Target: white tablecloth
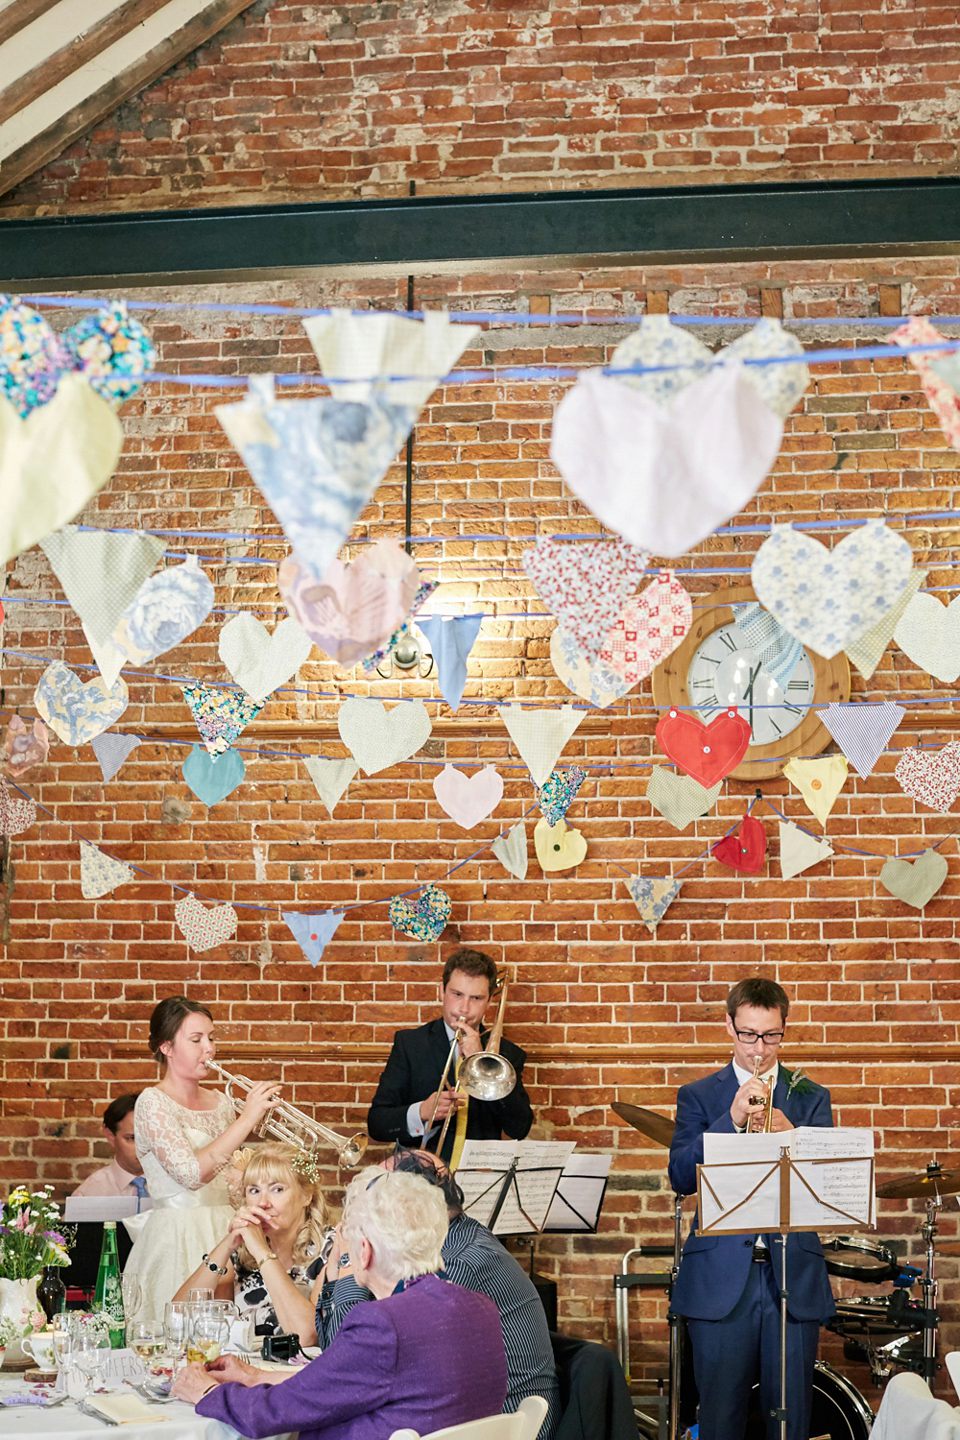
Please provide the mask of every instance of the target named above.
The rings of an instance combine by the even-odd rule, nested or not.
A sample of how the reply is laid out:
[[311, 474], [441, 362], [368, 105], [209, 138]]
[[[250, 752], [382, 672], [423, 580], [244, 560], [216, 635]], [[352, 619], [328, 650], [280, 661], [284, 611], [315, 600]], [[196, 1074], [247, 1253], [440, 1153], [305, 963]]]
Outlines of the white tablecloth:
[[[0, 1405], [0, 1437], [42, 1437], [46, 1440], [69, 1440], [78, 1435], [114, 1433], [125, 1440], [238, 1440], [238, 1433], [232, 1426], [197, 1415], [192, 1406], [175, 1400], [156, 1408], [157, 1422], [140, 1425], [113, 1426], [80, 1412], [72, 1401], [68, 1400], [52, 1409], [31, 1405]], [[17, 1393], [35, 1393], [37, 1388], [12, 1375], [0, 1374], [0, 1398]], [[114, 1387], [116, 1393], [134, 1393], [127, 1385]], [[273, 1440], [296, 1440], [296, 1436], [287, 1432]]]

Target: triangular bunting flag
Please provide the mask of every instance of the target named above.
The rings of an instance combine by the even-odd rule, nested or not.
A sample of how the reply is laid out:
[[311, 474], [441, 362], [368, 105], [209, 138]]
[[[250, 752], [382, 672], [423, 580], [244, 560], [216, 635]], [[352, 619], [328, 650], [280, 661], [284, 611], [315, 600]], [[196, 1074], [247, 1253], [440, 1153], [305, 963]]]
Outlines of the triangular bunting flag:
[[81, 862], [81, 891], [85, 899], [100, 898], [121, 885], [129, 882], [135, 877], [131, 867], [105, 854], [90, 842], [80, 840]]
[[875, 626], [846, 647], [847, 657], [865, 679], [872, 677], [906, 610], [914, 596], [925, 582], [929, 572], [925, 570], [914, 569], [901, 596], [882, 619]]
[[537, 803], [549, 826], [555, 826], [566, 814], [587, 777], [582, 767], [572, 766], [563, 771], [553, 771], [542, 786], [534, 786]]
[[453, 713], [458, 710], [467, 678], [467, 660], [477, 637], [484, 615], [480, 613], [452, 617], [434, 616], [417, 620], [418, 627], [428, 639], [437, 667], [438, 686]]
[[904, 708], [888, 701], [880, 704], [830, 704], [819, 712], [821, 720], [860, 775], [865, 778], [871, 773], [877, 761], [904, 717]]
[[585, 712], [569, 706], [549, 710], [523, 709], [519, 704], [510, 704], [500, 709], [500, 714], [513, 742], [527, 766], [535, 785], [543, 785], [554, 768], [560, 754], [581, 722]]
[[215, 688], [202, 684], [181, 686], [185, 700], [193, 715], [206, 748], [214, 759], [228, 750], [247, 725], [260, 713], [265, 702], [255, 701], [241, 690]]
[[291, 911], [284, 911], [281, 915], [312, 967], [316, 968], [324, 952], [326, 946], [332, 938], [344, 917], [344, 911], [332, 911], [316, 913], [307, 913]]
[[493, 853], [505, 869], [519, 880], [524, 880], [528, 866], [528, 846], [524, 822], [520, 821], [505, 834], [498, 837], [491, 846]]
[[114, 732], [106, 732], [94, 737], [91, 744], [101, 768], [103, 780], [108, 781], [116, 775], [130, 754], [139, 747], [140, 741], [135, 736], [119, 734]]
[[835, 802], [848, 777], [848, 766], [846, 758], [840, 754], [809, 759], [792, 759], [784, 768], [783, 774], [800, 792], [808, 808], [821, 824], [825, 825]]
[[143, 532], [117, 533], [105, 530], [85, 531], [71, 525], [44, 537], [40, 544], [72, 607], [82, 621], [92, 640], [99, 645], [108, 641], [121, 617], [166, 550], [166, 542]]
[[[394, 404], [408, 404], [420, 408], [466, 348], [472, 345], [481, 332], [480, 327], [455, 321], [444, 311], [427, 311], [421, 320], [384, 312], [369, 312], [357, 316], [347, 309], [335, 309], [328, 315], [311, 317], [302, 322], [333, 394], [339, 400], [365, 400], [377, 392], [385, 394]], [[420, 377], [389, 380], [389, 376]]]
[[833, 855], [834, 851], [828, 842], [808, 834], [793, 824], [780, 821], [779, 826], [780, 854], [781, 875], [785, 879], [789, 879]]
[[648, 931], [654, 933], [669, 907], [681, 889], [682, 881], [673, 879], [647, 878], [638, 875], [626, 882]]
[[199, 627], [212, 609], [215, 598], [214, 586], [201, 568], [195, 555], [189, 555], [183, 564], [167, 566], [146, 580], [124, 612], [108, 640], [99, 644], [84, 626], [84, 632], [105, 683], [112, 686], [125, 664], [140, 666], [171, 649], [184, 640]]
[[358, 772], [359, 766], [352, 756], [338, 759], [329, 759], [322, 757], [305, 758], [304, 763], [318, 794], [332, 819], [337, 803], [347, 789], [350, 782]]
[[334, 559], [365, 504], [384, 477], [418, 414], [414, 406], [394, 405], [375, 394], [365, 401], [347, 401], [324, 397], [291, 401], [274, 401], [272, 375], [250, 376], [248, 398], [237, 404], [216, 407], [217, 417], [275, 514], [300, 561], [320, 577]]

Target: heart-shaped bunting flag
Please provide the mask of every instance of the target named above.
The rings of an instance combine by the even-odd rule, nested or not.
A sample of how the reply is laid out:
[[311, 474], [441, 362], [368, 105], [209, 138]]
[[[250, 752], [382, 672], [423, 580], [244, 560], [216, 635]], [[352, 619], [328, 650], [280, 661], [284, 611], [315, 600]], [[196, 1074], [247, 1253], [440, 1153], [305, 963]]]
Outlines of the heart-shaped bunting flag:
[[915, 909], [922, 909], [940, 889], [947, 877], [948, 867], [946, 859], [935, 849], [926, 849], [914, 863], [900, 858], [889, 859], [882, 868], [879, 878], [881, 884], [891, 895]]
[[521, 881], [525, 878], [528, 866], [528, 851], [525, 824], [521, 821], [505, 834], [498, 837], [491, 845], [493, 853], [507, 871]]
[[924, 805], [941, 813], [949, 811], [960, 792], [960, 742], [952, 741], [935, 751], [912, 749], [905, 751], [895, 767], [895, 775], [903, 791]]
[[30, 727], [16, 714], [11, 717], [4, 736], [3, 753], [5, 768], [10, 776], [20, 778], [32, 768], [46, 759], [49, 751], [49, 735], [46, 726], [37, 718]]
[[286, 683], [309, 657], [314, 644], [294, 617], [288, 616], [281, 620], [271, 635], [262, 621], [245, 610], [229, 621], [220, 632], [218, 653], [233, 680], [255, 701], [262, 701]]
[[389, 903], [388, 912], [390, 920], [394, 927], [411, 938], [421, 941], [431, 941], [439, 938], [446, 926], [452, 909], [452, 902], [449, 895], [433, 885], [428, 885], [413, 899], [400, 895], [394, 896]]
[[541, 537], [534, 548], [521, 553], [522, 564], [542, 600], [571, 637], [577, 649], [591, 664], [595, 662], [609, 631], [615, 624], [624, 604], [637, 589], [650, 555], [622, 540], [580, 543], [560, 543], [548, 537]]
[[183, 778], [191, 790], [202, 803], [211, 808], [232, 793], [244, 780], [245, 768], [242, 756], [231, 748], [215, 759], [205, 748], [195, 744], [181, 767]]
[[712, 854], [718, 862], [736, 871], [752, 874], [762, 871], [767, 844], [766, 830], [761, 821], [745, 813], [736, 833], [725, 836], [712, 847]]
[[586, 772], [578, 766], [572, 766], [566, 770], [553, 772], [542, 786], [534, 786], [536, 801], [544, 817], [550, 826], [554, 826], [564, 817], [586, 778]]
[[121, 679], [108, 691], [99, 677], [85, 684], [62, 662], [54, 661], [43, 673], [34, 691], [34, 700], [39, 714], [64, 743], [75, 746], [87, 743], [110, 727], [125, 711], [130, 700], [125, 682]]
[[692, 600], [672, 570], [661, 570], [657, 579], [638, 596], [627, 602], [605, 638], [598, 656], [600, 663], [607, 665], [633, 686], [646, 676], [681, 643], [692, 623]]
[[664, 753], [683, 771], [708, 789], [729, 774], [739, 765], [749, 747], [752, 736], [750, 725], [734, 708], [721, 712], [706, 726], [691, 713], [682, 713], [673, 707], [657, 724], [656, 739]]
[[223, 943], [235, 934], [239, 923], [236, 911], [228, 903], [210, 908], [205, 906], [194, 895], [186, 895], [175, 905], [175, 917], [177, 925], [185, 939], [189, 948], [196, 952], [203, 952]]
[[704, 817], [713, 807], [722, 789], [722, 780], [708, 788], [703, 787], [688, 775], [677, 773], [665, 766], [656, 766], [647, 784], [646, 797], [652, 806], [677, 830], [683, 831], [696, 819]]
[[466, 830], [472, 829], [495, 810], [503, 795], [503, 780], [493, 766], [487, 766], [468, 777], [464, 772], [447, 763], [433, 781], [433, 789], [441, 808], [457, 825]]
[[946, 684], [953, 684], [960, 676], [960, 595], [945, 606], [935, 594], [917, 593], [911, 599], [893, 632], [894, 641], [903, 653], [920, 669]]
[[609, 666], [591, 662], [578, 648], [574, 639], [560, 624], [550, 634], [550, 659], [555, 672], [566, 688], [597, 708], [606, 708], [634, 688]]
[[356, 698], [345, 701], [338, 709], [338, 729], [341, 739], [366, 775], [375, 774], [413, 756], [429, 739], [432, 727], [428, 711], [422, 701], [399, 703], [388, 711], [381, 701], [365, 698]]
[[338, 802], [358, 772], [358, 766], [353, 756], [343, 758], [305, 757], [304, 763], [318, 794], [331, 818]]
[[[278, 586], [281, 596], [310, 640], [341, 666], [350, 667], [382, 646], [406, 619], [416, 598], [420, 579], [417, 564], [392, 541], [384, 540], [347, 565], [335, 557], [319, 577], [295, 554], [284, 559], [278, 574]], [[384, 547], [390, 545], [396, 552], [403, 565], [392, 565], [385, 559]]]
[[587, 852], [587, 843], [580, 831], [570, 827], [562, 819], [551, 827], [544, 816], [536, 825], [534, 831], [535, 850], [542, 870], [546, 872], [568, 870], [580, 864]]
[[790, 525], [776, 525], [758, 551], [751, 569], [751, 580], [759, 601], [791, 635], [825, 658], [832, 658], [873, 628], [884, 618], [906, 589], [913, 566], [913, 553], [908, 543], [877, 518], [844, 537], [832, 550]]
[[4, 781], [0, 778], [0, 835], [13, 836], [29, 830], [36, 821], [36, 803], [30, 796], [14, 796]]

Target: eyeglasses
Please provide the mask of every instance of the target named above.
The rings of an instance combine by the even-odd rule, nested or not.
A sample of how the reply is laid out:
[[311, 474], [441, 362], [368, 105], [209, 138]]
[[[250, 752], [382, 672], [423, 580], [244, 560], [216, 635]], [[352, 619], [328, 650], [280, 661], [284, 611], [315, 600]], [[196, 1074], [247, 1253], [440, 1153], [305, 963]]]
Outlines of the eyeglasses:
[[765, 1046], [775, 1046], [780, 1044], [785, 1033], [783, 1030], [766, 1032], [762, 1034], [751, 1030], [735, 1030], [734, 1033], [739, 1041], [747, 1045], [752, 1045], [759, 1039]]

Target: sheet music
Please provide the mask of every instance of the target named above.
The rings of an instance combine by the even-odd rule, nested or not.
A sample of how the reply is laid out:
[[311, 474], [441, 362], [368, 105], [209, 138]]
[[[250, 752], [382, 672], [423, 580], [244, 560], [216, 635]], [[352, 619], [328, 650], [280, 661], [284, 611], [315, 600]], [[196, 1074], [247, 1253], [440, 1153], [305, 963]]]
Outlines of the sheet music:
[[846, 1127], [800, 1127], [792, 1131], [766, 1134], [708, 1133], [704, 1135], [704, 1168], [700, 1178], [700, 1232], [722, 1233], [737, 1230], [763, 1232], [781, 1230], [780, 1179], [776, 1163], [785, 1149], [794, 1165], [790, 1175], [789, 1228], [825, 1230], [875, 1225], [875, 1187], [873, 1183], [874, 1132]]
[[510, 1184], [505, 1201], [493, 1227], [494, 1234], [536, 1234], [542, 1230], [563, 1168], [575, 1148], [575, 1142], [524, 1141], [466, 1141], [455, 1177], [464, 1192], [466, 1212], [487, 1226], [501, 1194], [504, 1178], [516, 1158], [516, 1184]]
[[[795, 1175], [791, 1177], [791, 1212], [808, 1216], [802, 1223], [833, 1228], [845, 1216], [854, 1216], [860, 1224], [876, 1226], [876, 1200], [873, 1179], [874, 1138], [872, 1130], [847, 1127], [800, 1127], [791, 1133], [791, 1155], [802, 1179]], [[822, 1205], [809, 1194], [814, 1191]]]
[[591, 1233], [596, 1231], [600, 1210], [613, 1157], [609, 1154], [581, 1152], [568, 1157], [543, 1229], [544, 1233], [558, 1231], [562, 1232]]

